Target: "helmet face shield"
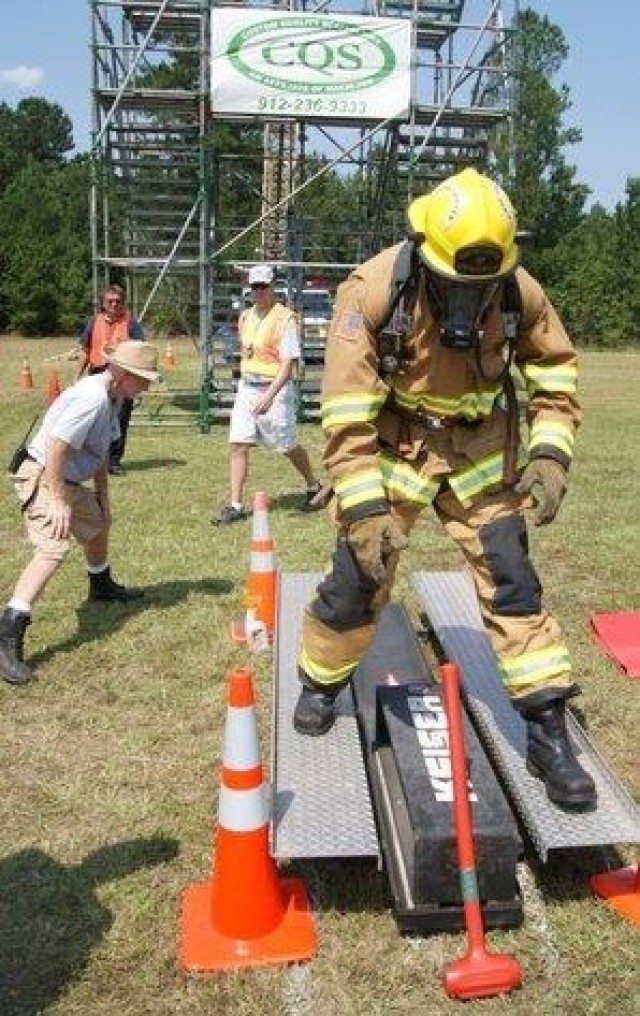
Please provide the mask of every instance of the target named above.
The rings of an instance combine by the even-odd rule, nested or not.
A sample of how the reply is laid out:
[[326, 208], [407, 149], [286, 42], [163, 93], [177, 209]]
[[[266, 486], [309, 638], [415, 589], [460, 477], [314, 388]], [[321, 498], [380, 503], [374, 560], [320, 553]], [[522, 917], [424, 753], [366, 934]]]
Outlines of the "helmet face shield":
[[502, 252], [498, 247], [487, 245], [479, 245], [461, 248], [454, 255], [454, 267], [457, 275], [465, 277], [494, 277], [500, 274], [502, 265]]

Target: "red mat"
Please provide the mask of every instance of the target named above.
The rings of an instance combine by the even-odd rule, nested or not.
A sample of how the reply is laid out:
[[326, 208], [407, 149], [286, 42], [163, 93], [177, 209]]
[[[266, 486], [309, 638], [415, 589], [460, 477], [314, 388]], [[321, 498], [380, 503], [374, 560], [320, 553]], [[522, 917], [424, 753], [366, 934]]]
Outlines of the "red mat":
[[595, 635], [596, 640], [601, 646], [613, 659], [624, 673], [629, 677], [640, 677], [640, 611], [621, 613], [596, 613], [591, 616], [591, 622]]

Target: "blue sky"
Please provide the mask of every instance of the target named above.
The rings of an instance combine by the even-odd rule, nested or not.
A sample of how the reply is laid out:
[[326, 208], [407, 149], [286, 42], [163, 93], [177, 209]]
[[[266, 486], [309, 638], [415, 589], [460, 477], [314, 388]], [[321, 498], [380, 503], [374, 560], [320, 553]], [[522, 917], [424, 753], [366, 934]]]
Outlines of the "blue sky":
[[[577, 166], [578, 179], [593, 190], [592, 198], [610, 209], [624, 198], [627, 176], [640, 176], [640, 119], [638, 111], [640, 76], [637, 53], [640, 36], [640, 0], [613, 0], [606, 8], [581, 0], [521, 0], [521, 7], [529, 6], [561, 27], [571, 52], [554, 83], [569, 85], [573, 106], [566, 123], [581, 127], [584, 141], [566, 150], [566, 159]], [[90, 132], [90, 89], [89, 6], [86, 0], [18, 0], [5, 11], [0, 38], [0, 100], [13, 108], [25, 96], [38, 95], [59, 104], [72, 120], [77, 149], [87, 149]], [[502, 9], [510, 16], [514, 5], [506, 0]], [[489, 8], [486, 2], [478, 7], [483, 13]]]

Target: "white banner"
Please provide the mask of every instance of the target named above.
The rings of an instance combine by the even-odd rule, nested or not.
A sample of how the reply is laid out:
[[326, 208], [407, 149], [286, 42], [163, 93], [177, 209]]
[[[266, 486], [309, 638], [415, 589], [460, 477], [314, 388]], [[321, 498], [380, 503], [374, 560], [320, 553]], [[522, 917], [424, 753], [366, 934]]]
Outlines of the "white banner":
[[407, 118], [410, 98], [410, 23], [408, 19], [361, 17], [348, 15], [310, 14], [214, 8], [212, 18], [212, 106], [214, 115], [244, 115], [273, 118], [378, 120]]

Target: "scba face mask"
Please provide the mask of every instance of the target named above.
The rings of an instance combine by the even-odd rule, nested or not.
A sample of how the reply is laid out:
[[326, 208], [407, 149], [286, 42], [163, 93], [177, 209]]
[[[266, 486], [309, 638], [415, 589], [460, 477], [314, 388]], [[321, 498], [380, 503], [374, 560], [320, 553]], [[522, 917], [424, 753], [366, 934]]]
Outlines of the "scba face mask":
[[482, 334], [481, 326], [487, 309], [497, 290], [497, 283], [474, 283], [440, 279], [436, 281], [431, 278], [429, 287], [435, 307], [440, 333], [440, 339], [443, 346], [465, 352], [478, 347]]

